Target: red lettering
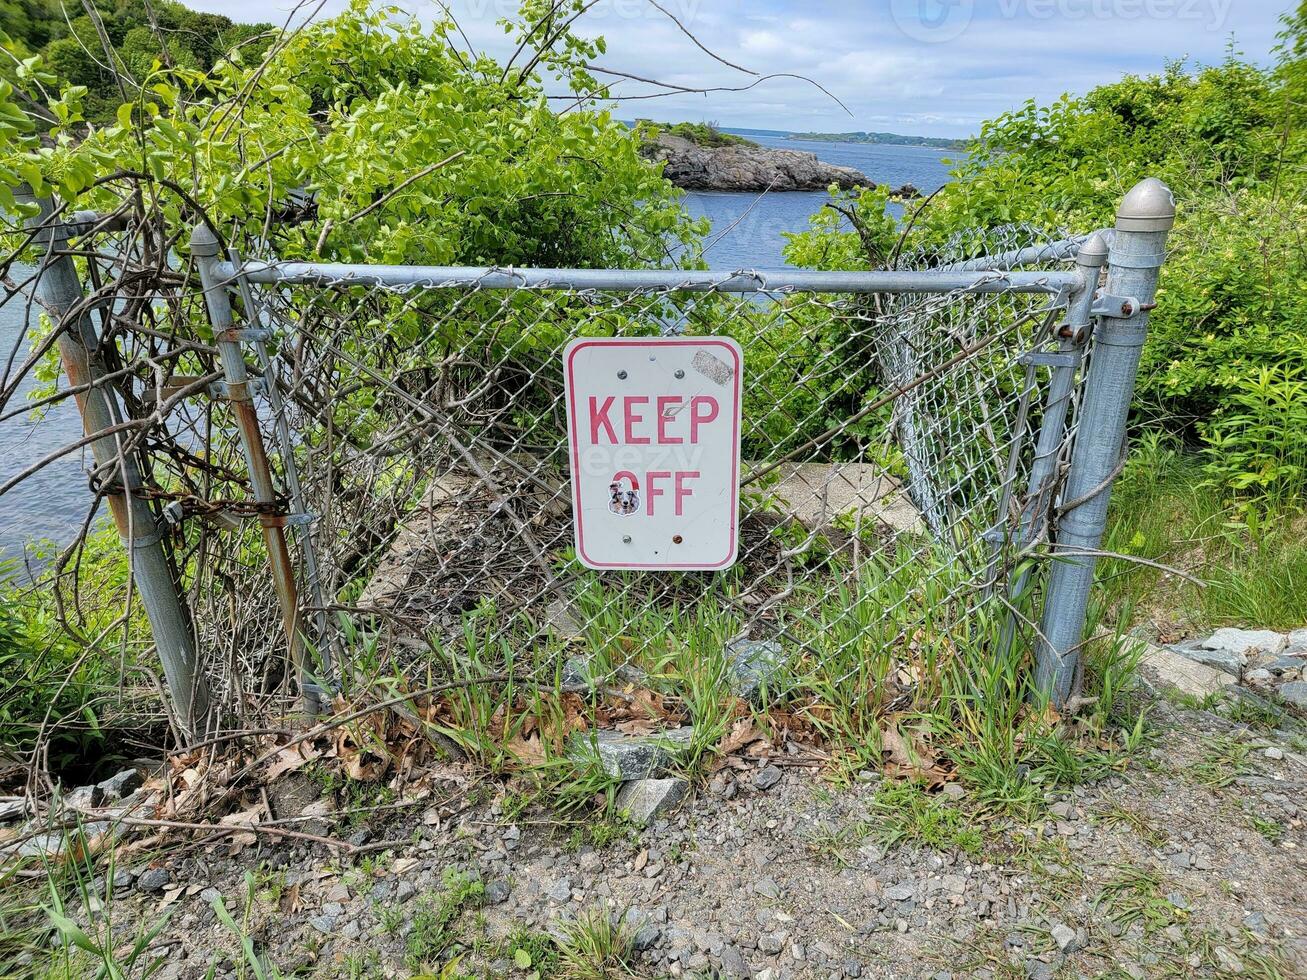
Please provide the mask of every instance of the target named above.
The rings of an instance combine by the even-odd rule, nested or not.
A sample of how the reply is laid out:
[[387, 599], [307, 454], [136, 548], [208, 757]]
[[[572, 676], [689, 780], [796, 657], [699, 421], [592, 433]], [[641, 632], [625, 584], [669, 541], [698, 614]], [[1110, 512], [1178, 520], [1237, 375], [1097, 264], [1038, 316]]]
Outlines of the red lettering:
[[648, 403], [650, 399], [645, 396], [629, 396], [624, 399], [624, 417], [625, 443], [632, 445], [647, 445], [651, 440], [647, 437], [638, 437], [633, 434], [633, 426], [643, 421], [644, 417], [633, 410], [634, 406]]
[[653, 517], [654, 513], [654, 504], [655, 498], [665, 495], [664, 491], [656, 488], [656, 480], [671, 478], [672, 474], [667, 471], [649, 471], [646, 478], [647, 516]]
[[693, 495], [694, 491], [684, 486], [684, 480], [697, 479], [701, 475], [699, 471], [678, 471], [675, 475], [675, 516], [683, 516], [683, 498]]
[[676, 420], [677, 413], [667, 411], [671, 406], [683, 404], [684, 400], [681, 396], [658, 396], [657, 401], [658, 444], [681, 444], [685, 441], [681, 437], [669, 436], [666, 431], [667, 423]]
[[601, 427], [606, 430], [611, 444], [617, 445], [617, 436], [611, 422], [607, 416], [616, 398], [610, 397], [604, 401], [602, 408], [598, 408], [598, 399], [592, 395], [589, 399], [590, 421], [590, 439], [592, 444], [599, 445], [599, 431]]
[[[718, 417], [720, 409], [716, 398], [709, 396], [694, 396], [691, 401], [690, 438], [691, 444], [698, 444], [698, 426], [710, 423]], [[709, 414], [700, 414], [701, 407], [706, 408]]]

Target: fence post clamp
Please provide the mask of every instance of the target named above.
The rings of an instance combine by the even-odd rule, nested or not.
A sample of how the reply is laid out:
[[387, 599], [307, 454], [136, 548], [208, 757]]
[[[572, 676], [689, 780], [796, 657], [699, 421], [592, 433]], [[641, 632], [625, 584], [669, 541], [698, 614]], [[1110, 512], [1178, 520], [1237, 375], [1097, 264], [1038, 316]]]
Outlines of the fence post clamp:
[[1107, 318], [1126, 319], [1130, 318], [1141, 312], [1147, 312], [1157, 307], [1155, 303], [1143, 303], [1137, 298], [1133, 296], [1119, 296], [1104, 292], [1096, 296], [1094, 305], [1091, 311], [1094, 316]]

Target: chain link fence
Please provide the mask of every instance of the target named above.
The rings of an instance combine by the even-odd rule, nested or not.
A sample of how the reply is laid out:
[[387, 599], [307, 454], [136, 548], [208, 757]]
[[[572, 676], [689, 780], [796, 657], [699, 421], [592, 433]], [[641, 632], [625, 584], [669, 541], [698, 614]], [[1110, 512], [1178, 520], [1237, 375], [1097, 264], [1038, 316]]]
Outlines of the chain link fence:
[[[243, 262], [202, 230], [180, 268], [130, 232], [108, 243], [64, 225], [43, 217], [51, 258], [32, 284], [56, 322], [45, 347], [58, 342], [96, 451], [92, 490], [112, 504], [185, 729], [215, 708], [243, 720], [278, 712], [297, 685], [320, 697], [382, 680], [402, 686], [487, 668], [473, 660], [564, 680], [660, 669], [673, 634], [723, 645], [745, 667], [803, 660], [826, 669], [831, 692], [878, 707], [927, 680], [967, 632], [1004, 622], [1005, 641], [1035, 645], [1049, 552], [1087, 375], [1084, 357], [1104, 255], [1085, 258], [1084, 239], [1044, 242], [1027, 229], [1009, 228], [940, 252], [901, 257], [899, 271], [868, 273], [434, 269]], [[738, 562], [722, 572], [592, 572], [575, 556], [562, 353], [575, 337], [730, 337], [744, 352]], [[71, 293], [71, 251], [91, 281]], [[157, 556], [164, 570], [150, 583], [140, 571]], [[156, 593], [167, 585], [181, 598], [173, 608]], [[52, 568], [68, 585], [67, 559]]]

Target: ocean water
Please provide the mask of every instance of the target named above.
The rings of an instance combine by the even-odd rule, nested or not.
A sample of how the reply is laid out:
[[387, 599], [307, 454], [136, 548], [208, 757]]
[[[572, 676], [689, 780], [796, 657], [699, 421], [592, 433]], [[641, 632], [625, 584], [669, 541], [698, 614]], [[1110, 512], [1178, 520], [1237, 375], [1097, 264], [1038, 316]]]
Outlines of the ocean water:
[[[56, 459], [0, 497], [0, 557], [24, 561], [24, 545], [35, 539], [47, 538], [60, 542], [70, 541], [85, 518], [91, 499], [82, 450]], [[80, 418], [71, 398], [37, 412], [24, 412], [0, 422], [0, 487], [56, 449], [82, 437]], [[0, 306], [0, 366], [0, 387], [8, 388], [30, 350], [24, 330], [36, 324], [36, 309], [30, 308], [24, 296], [16, 295]], [[0, 410], [6, 416], [25, 406], [34, 390], [43, 386], [29, 372], [19, 384], [16, 392]], [[15, 266], [12, 277], [20, 283], [32, 274], [33, 269]]]
[[[712, 225], [706, 257], [712, 269], [784, 268], [783, 233], [805, 231], [811, 217], [829, 200], [826, 192], [766, 194], [687, 193], [686, 204], [693, 215], [707, 217]], [[61, 457], [0, 497], [0, 558], [24, 559], [25, 544], [39, 538], [62, 543], [70, 541], [85, 518], [91, 499], [86, 477], [87, 449]], [[910, 182], [927, 194], [949, 180], [948, 153], [923, 147], [802, 142], [773, 137], [749, 137], [765, 145], [813, 151], [824, 161], [858, 168], [873, 181], [895, 187]], [[0, 486], [60, 446], [76, 441], [82, 434], [80, 420], [71, 399], [46, 409], [39, 417], [28, 412], [0, 422]], [[23, 296], [15, 296], [0, 307], [0, 365], [12, 358], [15, 369], [29, 351], [23, 332], [36, 311], [29, 311]], [[18, 409], [40, 383], [26, 376], [0, 415]], [[0, 367], [0, 385], [6, 385], [14, 370]], [[32, 270], [17, 269], [14, 276], [21, 281]]]
[[[705, 241], [710, 246], [705, 257], [711, 269], [777, 268], [789, 267], [782, 254], [786, 241], [783, 234], [806, 231], [811, 217], [830, 200], [825, 191], [754, 194], [710, 192], [689, 192], [686, 196], [687, 209], [696, 217], [708, 217], [713, 229]], [[765, 146], [814, 152], [824, 162], [860, 169], [873, 182], [897, 188], [910, 182], [924, 194], [932, 193], [949, 180], [949, 161], [959, 153], [915, 146], [810, 142], [773, 137], [747, 137]]]

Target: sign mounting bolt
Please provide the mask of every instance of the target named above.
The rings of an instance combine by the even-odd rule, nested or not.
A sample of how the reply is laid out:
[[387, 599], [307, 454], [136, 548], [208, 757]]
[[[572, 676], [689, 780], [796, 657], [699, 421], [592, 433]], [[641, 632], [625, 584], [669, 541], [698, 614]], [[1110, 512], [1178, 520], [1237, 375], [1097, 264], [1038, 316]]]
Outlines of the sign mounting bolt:
[[674, 374], [675, 378], [679, 380], [684, 379], [685, 375], [685, 371], [682, 369], [677, 369]]
[[632, 538], [629, 534], [627, 535], [623, 535], [622, 541], [626, 544], [630, 544], [632, 542]]
[[619, 370], [617, 376], [619, 380], [626, 380], [628, 376], [628, 372], [625, 370]]

